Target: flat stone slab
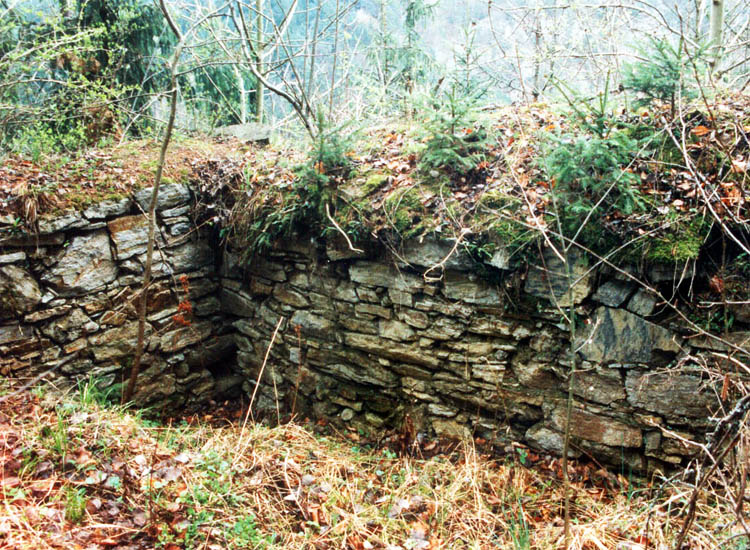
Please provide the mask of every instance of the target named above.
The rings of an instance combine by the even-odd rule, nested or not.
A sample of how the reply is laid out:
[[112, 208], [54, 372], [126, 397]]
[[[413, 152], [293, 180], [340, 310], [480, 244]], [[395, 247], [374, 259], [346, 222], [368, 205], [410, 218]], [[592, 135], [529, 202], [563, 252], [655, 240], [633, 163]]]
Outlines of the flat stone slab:
[[143, 215], [134, 215], [114, 219], [107, 224], [112, 240], [115, 245], [117, 259], [121, 261], [146, 252], [148, 239], [148, 219]]
[[18, 314], [24, 313], [30, 311], [39, 304], [42, 298], [40, 287], [35, 279], [23, 268], [14, 265], [0, 266], [0, 319], [5, 312], [12, 312]]
[[[642, 433], [640, 429], [609, 418], [593, 414], [574, 408], [571, 412], [571, 436], [613, 447], [640, 447], [642, 443]], [[560, 432], [564, 431], [566, 423], [565, 407], [558, 407], [551, 416], [552, 425]]]
[[84, 294], [104, 286], [116, 278], [117, 274], [117, 267], [112, 257], [109, 238], [106, 230], [98, 230], [90, 233], [74, 237], [65, 249], [55, 265], [42, 275], [42, 280], [56, 288], [61, 294], [74, 295]]
[[644, 317], [651, 315], [653, 313], [656, 306], [657, 300], [656, 296], [644, 289], [639, 289], [630, 299], [626, 307], [631, 312]]
[[90, 206], [83, 211], [83, 216], [90, 220], [99, 220], [126, 214], [132, 206], [132, 200], [129, 198], [124, 198], [117, 200], [107, 200], [101, 201]]
[[361, 284], [376, 287], [392, 288], [406, 292], [416, 292], [421, 290], [424, 286], [423, 280], [419, 277], [410, 273], [402, 272], [391, 265], [383, 263], [359, 261], [351, 265], [349, 269], [349, 273], [351, 281]]
[[29, 327], [16, 322], [10, 324], [0, 325], [0, 345], [24, 340], [33, 337], [33, 330]]
[[53, 217], [49, 217], [41, 218], [38, 222], [39, 234], [47, 234], [56, 233], [64, 230], [80, 228], [87, 226], [89, 222], [83, 218], [80, 212], [73, 210], [68, 210], [61, 214], [58, 214]]
[[[457, 247], [455, 242], [428, 237], [421, 241], [414, 239], [409, 240], [404, 243], [399, 255], [407, 264], [429, 269], [442, 263], [442, 268], [447, 269], [468, 270], [472, 267], [473, 262], [460, 243]], [[439, 276], [439, 270], [434, 274]]]
[[10, 264], [12, 263], [21, 262], [26, 260], [26, 253], [22, 251], [6, 254], [0, 254], [0, 265]]
[[616, 280], [606, 282], [599, 287], [591, 298], [609, 307], [618, 307], [623, 304], [633, 291], [633, 285], [627, 282]]
[[253, 122], [251, 123], [229, 125], [217, 128], [213, 131], [215, 135], [226, 137], [233, 137], [241, 141], [248, 142], [254, 142], [264, 144], [269, 143], [272, 128], [268, 125]]
[[588, 261], [585, 256], [571, 249], [569, 256], [572, 266], [571, 278], [573, 283], [571, 304], [571, 293], [569, 293], [568, 268], [552, 250], [548, 248], [543, 253], [542, 257], [536, 260], [529, 270], [524, 289], [528, 294], [549, 300], [559, 307], [568, 307], [582, 302], [591, 292], [593, 273], [589, 271]]
[[595, 312], [580, 345], [580, 353], [583, 358], [593, 363], [604, 364], [650, 364], [655, 358], [656, 351], [677, 353], [680, 349], [678, 339], [671, 331], [624, 310], [605, 307], [600, 307]]
[[674, 372], [654, 372], [628, 371], [625, 384], [629, 404], [663, 415], [668, 418], [680, 417], [705, 418], [709, 415], [711, 406], [716, 403], [716, 398], [711, 398], [700, 377], [696, 375]]
[[[173, 183], [171, 184], [162, 184], [159, 188], [159, 193], [157, 201], [157, 210], [171, 209], [185, 204], [189, 202], [191, 198], [191, 193], [189, 187], [184, 184]], [[136, 201], [143, 212], [147, 212], [150, 204], [153, 191], [153, 187], [149, 187], [136, 192], [134, 196]]]
[[447, 272], [445, 278], [443, 292], [449, 299], [456, 300], [472, 304], [500, 307], [502, 303], [501, 293], [497, 288], [486, 281], [481, 279], [472, 280], [467, 278], [465, 274], [459, 273]]
[[[89, 338], [90, 348], [94, 356], [97, 361], [109, 361], [131, 356], [135, 350], [137, 339], [138, 322], [134, 321], [124, 325], [101, 332]], [[148, 338], [153, 331], [152, 327], [147, 323], [145, 327], [145, 337]]]
[[750, 355], [750, 331], [736, 331], [723, 335], [718, 335], [718, 339], [703, 335], [690, 339], [690, 345], [697, 348], [723, 352], [727, 352], [731, 350], [735, 347], [745, 350], [744, 356]]

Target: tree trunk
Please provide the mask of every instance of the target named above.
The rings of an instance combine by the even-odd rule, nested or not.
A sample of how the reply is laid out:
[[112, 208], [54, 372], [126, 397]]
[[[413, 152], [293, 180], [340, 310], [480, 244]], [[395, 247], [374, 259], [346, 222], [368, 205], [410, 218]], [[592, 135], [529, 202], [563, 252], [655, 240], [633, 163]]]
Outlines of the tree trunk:
[[247, 91], [245, 87], [244, 79], [239, 69], [235, 65], [234, 71], [239, 91], [240, 101], [240, 123], [243, 124], [247, 123]]
[[309, 71], [307, 96], [312, 103], [313, 84], [315, 75], [315, 67], [317, 51], [318, 33], [322, 5], [319, 1], [317, 8], [312, 38], [313, 40], [311, 52], [310, 71]]
[[[263, 74], [263, 64], [262, 60], [263, 44], [262, 45], [263, 35], [262, 30], [263, 24], [262, 11], [263, 7], [262, 0], [256, 0], [256, 51], [258, 56], [257, 63], [257, 70], [259, 74]], [[264, 87], [262, 82], [256, 78], [256, 100], [255, 104], [256, 116], [256, 120], [259, 124], [263, 122], [264, 98]]]
[[532, 95], [535, 102], [539, 100], [540, 90], [541, 65], [542, 61], [541, 42], [541, 29], [540, 14], [537, 10], [536, 16], [536, 20], [534, 34], [534, 67], [533, 80]]
[[712, 73], [717, 69], [720, 62], [723, 47], [722, 40], [722, 36], [724, 20], [724, 0], [712, 0], [710, 28], [711, 52], [710, 70]]
[[339, 29], [340, 0], [336, 0], [336, 18], [334, 36], [332, 67], [329, 96], [329, 109], [328, 118], [332, 120], [333, 116], [334, 94], [336, 70], [337, 69], [338, 51]]
[[380, 0], [380, 11], [379, 15], [380, 23], [380, 32], [381, 54], [383, 56], [382, 69], [382, 82], [384, 89], [384, 93], [388, 82], [389, 68], [388, 63], [389, 59], [387, 51], [388, 46], [387, 41], [387, 23], [386, 0]]
[[415, 60], [415, 56], [416, 41], [415, 39], [417, 14], [416, 16], [417, 4], [416, 0], [409, 0], [407, 7], [406, 21], [407, 39], [407, 59], [405, 88], [406, 96], [406, 114], [407, 120], [411, 121], [413, 117], [413, 95], [416, 75]]

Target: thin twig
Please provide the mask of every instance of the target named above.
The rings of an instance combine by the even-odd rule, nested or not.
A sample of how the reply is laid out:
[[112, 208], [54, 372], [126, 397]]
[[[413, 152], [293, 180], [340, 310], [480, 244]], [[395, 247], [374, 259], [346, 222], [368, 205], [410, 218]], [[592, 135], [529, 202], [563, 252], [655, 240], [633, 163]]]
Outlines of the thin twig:
[[364, 253], [364, 250], [360, 249], [354, 247], [351, 241], [347, 235], [334, 219], [331, 215], [329, 209], [329, 205], [327, 202], [325, 206], [326, 215], [329, 220], [345, 239], [348, 245], [350, 250], [357, 253]]
[[64, 365], [70, 362], [78, 356], [77, 352], [76, 354], [65, 358], [59, 362], [53, 367], [40, 374], [13, 392], [0, 397], [0, 403], [1, 403], [25, 391], [37, 383], [49, 374], [55, 371]]

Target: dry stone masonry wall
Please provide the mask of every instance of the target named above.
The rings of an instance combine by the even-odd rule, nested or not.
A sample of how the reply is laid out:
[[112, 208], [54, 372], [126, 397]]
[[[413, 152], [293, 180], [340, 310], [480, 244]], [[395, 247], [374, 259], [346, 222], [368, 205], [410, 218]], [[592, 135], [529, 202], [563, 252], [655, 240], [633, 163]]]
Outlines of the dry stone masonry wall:
[[[151, 198], [148, 188], [129, 198], [100, 202], [80, 212], [70, 211], [39, 221], [37, 235], [15, 234], [7, 230], [13, 220], [8, 218], [0, 239], [0, 374], [28, 379], [53, 368], [48, 378], [62, 386], [93, 375], [105, 387], [120, 381], [131, 363], [137, 335], [137, 294], [140, 288], [145, 260], [148, 226], [143, 212]], [[192, 405], [208, 400], [216, 390], [216, 380], [210, 369], [233, 351], [233, 338], [224, 322], [217, 294], [219, 282], [214, 265], [214, 252], [196, 231], [190, 217], [192, 197], [188, 186], [173, 184], [162, 187], [158, 207], [158, 245], [154, 260], [155, 281], [150, 290], [147, 329], [147, 352], [136, 398], [140, 403], [158, 408]], [[177, 325], [173, 319], [184, 296], [183, 287], [187, 286], [193, 314], [189, 326]]]
[[[288, 242], [241, 270], [230, 254], [224, 262], [221, 299], [225, 313], [235, 317], [238, 368], [245, 379], [244, 391], [253, 391], [275, 328], [280, 326], [261, 380], [259, 406], [274, 411], [277, 403], [368, 431], [400, 426], [407, 415], [418, 430], [456, 438], [476, 435], [496, 442], [522, 441], [536, 448], [558, 454], [562, 451], [567, 381], [571, 360], [567, 328], [549, 299], [553, 294], [563, 306], [569, 298], [566, 270], [553, 254], [547, 254], [525, 273], [513, 272], [495, 255], [489, 266], [497, 270], [494, 284], [476, 274], [477, 265], [460, 252], [449, 257], [442, 274], [431, 268], [451, 253], [451, 242], [407, 242], [397, 254], [362, 258], [343, 247], [319, 246], [310, 241]], [[688, 342], [677, 332], [647, 320], [656, 312], [657, 298], [625, 279], [596, 277], [583, 257], [576, 257], [572, 298], [589, 327], [577, 343], [583, 367], [574, 380], [575, 401], [572, 418], [575, 457], [587, 454], [605, 462], [642, 471], [675, 467], [696, 451], [683, 440], [702, 437], [712, 410], [716, 410], [716, 390], [694, 357], [712, 345], [706, 340]], [[649, 273], [652, 280], [666, 277], [662, 269]], [[747, 338], [747, 333], [736, 333], [736, 339]]]
[[[213, 250], [206, 235], [198, 233], [190, 215], [191, 191], [183, 185], [167, 185], [161, 193], [154, 283], [149, 296], [147, 365], [139, 383], [138, 402], [162, 408], [190, 407], [239, 386], [250, 395], [259, 381], [255, 407], [275, 415], [277, 410], [317, 417], [369, 432], [401, 426], [407, 417], [419, 431], [457, 438], [474, 435], [503, 444], [516, 440], [545, 451], [561, 453], [567, 381], [571, 360], [567, 327], [549, 297], [566, 306], [571, 296], [587, 325], [576, 346], [584, 363], [574, 382], [573, 453], [642, 471], [679, 465], [695, 451], [683, 440], [701, 438], [716, 407], [718, 390], [694, 358], [719, 347], [707, 339], [686, 339], [676, 328], [654, 322], [658, 300], [622, 276], [590, 270], [584, 256], [573, 258], [577, 284], [569, 294], [563, 264], [547, 253], [524, 272], [513, 271], [500, 250], [479, 270], [473, 260], [459, 251], [444, 260], [453, 249], [451, 241], [406, 242], [395, 255], [380, 251], [364, 256], [337, 242], [319, 243], [306, 237], [286, 242], [244, 266], [231, 251]], [[145, 189], [129, 199], [99, 203], [81, 212], [68, 212], [39, 224], [39, 235], [8, 235], [0, 241], [0, 368], [5, 376], [32, 377], [49, 369], [58, 384], [93, 375], [106, 385], [121, 380], [131, 362], [136, 336], [135, 302], [145, 259], [147, 224], [142, 212], [150, 191]], [[674, 271], [659, 269], [647, 274], [654, 283], [675, 277]], [[192, 309], [187, 324], [176, 319], [186, 298]], [[730, 334], [739, 344], [748, 333]]]

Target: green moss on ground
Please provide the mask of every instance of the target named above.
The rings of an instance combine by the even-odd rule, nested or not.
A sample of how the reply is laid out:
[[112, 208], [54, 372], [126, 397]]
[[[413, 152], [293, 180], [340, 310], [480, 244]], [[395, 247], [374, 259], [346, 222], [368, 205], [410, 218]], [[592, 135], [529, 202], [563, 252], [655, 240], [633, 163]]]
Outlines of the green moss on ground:
[[360, 196], [364, 197], [370, 195], [386, 183], [389, 177], [388, 174], [381, 172], [371, 172], [366, 175], [366, 179], [360, 188]]

